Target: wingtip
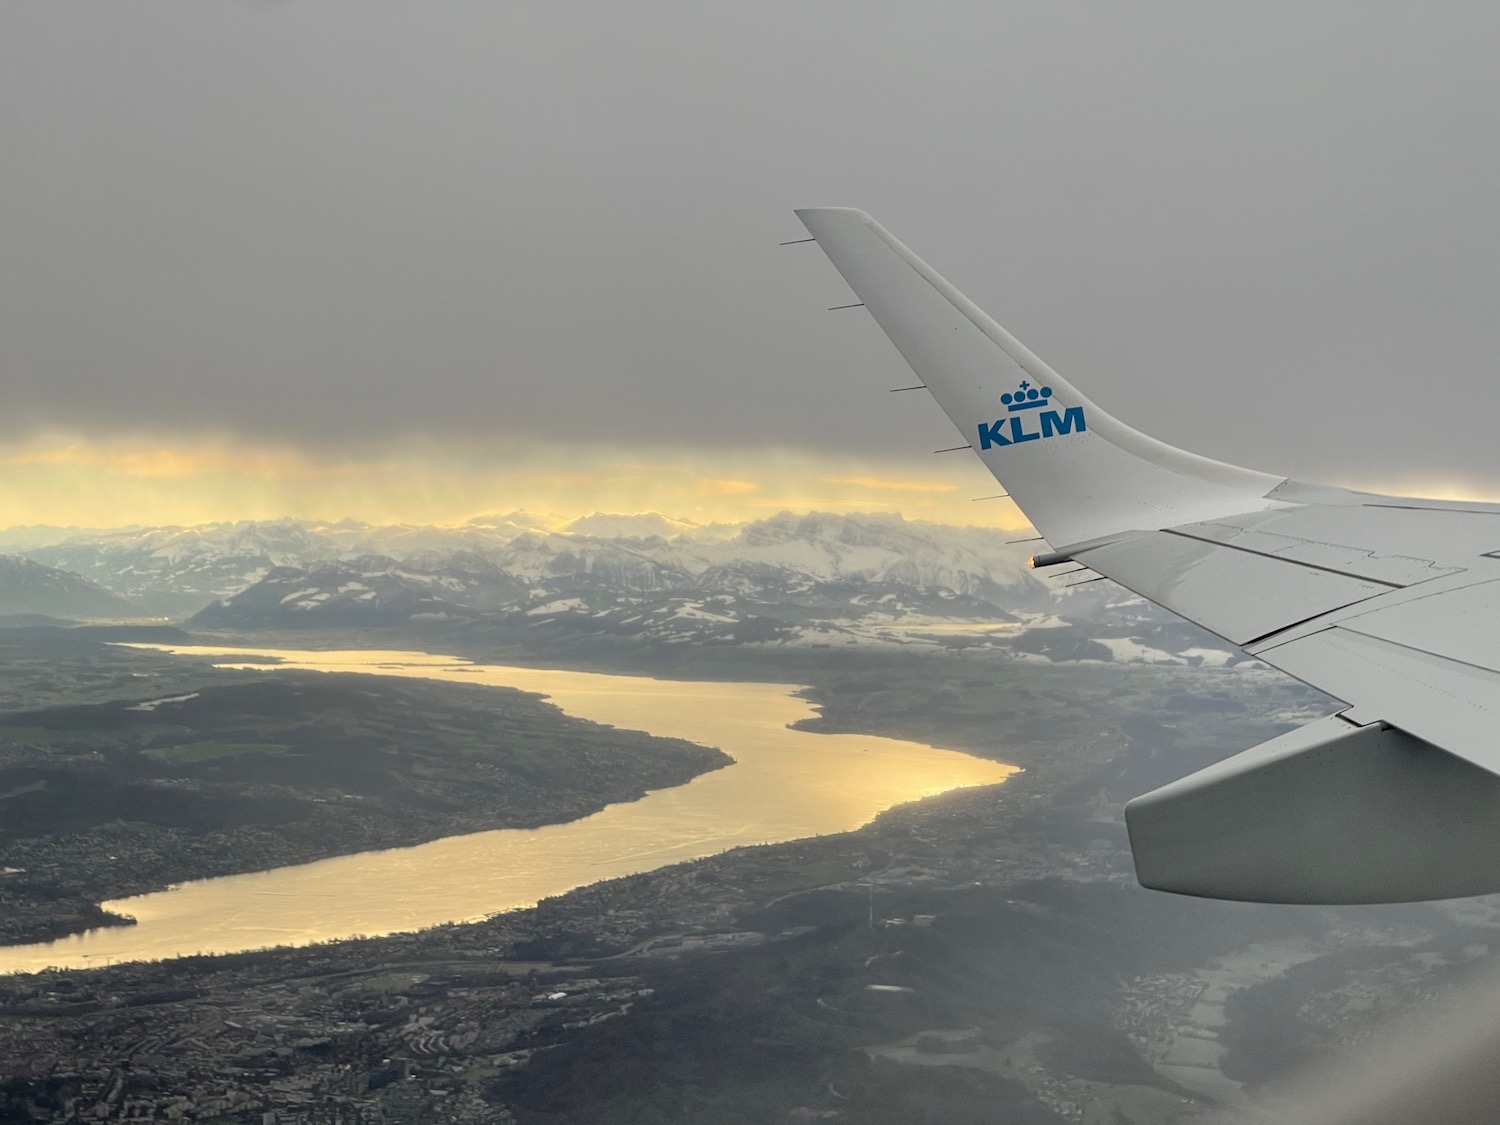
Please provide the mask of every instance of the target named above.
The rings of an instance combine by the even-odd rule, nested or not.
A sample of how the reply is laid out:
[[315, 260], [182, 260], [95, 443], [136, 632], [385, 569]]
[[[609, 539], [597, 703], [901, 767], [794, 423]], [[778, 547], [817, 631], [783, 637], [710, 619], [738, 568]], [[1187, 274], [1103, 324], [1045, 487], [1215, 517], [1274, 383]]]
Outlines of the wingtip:
[[810, 217], [840, 215], [858, 219], [862, 221], [872, 221], [870, 216], [861, 209], [846, 207], [812, 207], [795, 209], [794, 213], [804, 222]]

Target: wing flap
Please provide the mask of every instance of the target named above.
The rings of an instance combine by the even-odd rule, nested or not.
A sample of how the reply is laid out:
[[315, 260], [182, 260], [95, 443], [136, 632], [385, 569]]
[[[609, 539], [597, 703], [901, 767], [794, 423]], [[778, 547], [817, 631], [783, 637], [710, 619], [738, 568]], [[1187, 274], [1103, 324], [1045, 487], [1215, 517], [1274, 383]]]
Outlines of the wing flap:
[[1271, 556], [1234, 548], [1170, 532], [1150, 532], [1072, 553], [1074, 559], [1154, 602], [1205, 627], [1235, 644], [1245, 644], [1316, 616], [1390, 592], [1393, 586]]
[[1352, 705], [1346, 714], [1360, 722], [1384, 721], [1497, 775], [1500, 769], [1500, 673], [1338, 626], [1256, 652], [1260, 659]]
[[1500, 622], [1500, 580], [1488, 579], [1394, 604], [1378, 607], [1340, 619], [1339, 624], [1348, 630], [1461, 663], [1500, 673], [1500, 631], [1488, 623]]

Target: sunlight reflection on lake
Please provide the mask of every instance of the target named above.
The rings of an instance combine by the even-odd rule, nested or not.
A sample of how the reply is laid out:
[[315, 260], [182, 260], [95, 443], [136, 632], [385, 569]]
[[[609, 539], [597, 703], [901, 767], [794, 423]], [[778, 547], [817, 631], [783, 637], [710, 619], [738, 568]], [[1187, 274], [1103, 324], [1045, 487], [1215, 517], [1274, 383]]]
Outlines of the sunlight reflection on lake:
[[733, 765], [572, 822], [525, 830], [495, 830], [444, 838], [419, 846], [356, 854], [268, 871], [186, 883], [166, 891], [104, 904], [108, 909], [137, 918], [138, 926], [103, 929], [51, 943], [0, 949], [0, 973], [223, 952], [414, 930], [523, 907], [576, 887], [753, 844], [769, 843], [852, 830], [894, 805], [954, 789], [1003, 781], [1016, 767], [906, 741], [856, 734], [817, 734], [789, 729], [789, 724], [817, 714], [794, 685], [674, 681], [631, 676], [474, 664], [457, 657], [396, 651], [308, 651], [140, 645], [186, 655], [280, 659], [275, 665], [222, 662], [219, 666], [369, 673], [510, 687], [546, 695], [568, 714], [591, 721], [719, 747], [736, 760]]

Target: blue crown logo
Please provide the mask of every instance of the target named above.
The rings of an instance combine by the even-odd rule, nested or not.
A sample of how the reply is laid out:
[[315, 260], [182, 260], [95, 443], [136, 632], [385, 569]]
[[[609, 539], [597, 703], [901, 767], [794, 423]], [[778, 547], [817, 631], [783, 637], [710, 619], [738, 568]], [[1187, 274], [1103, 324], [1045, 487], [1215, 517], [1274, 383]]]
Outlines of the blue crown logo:
[[[986, 450], [996, 447], [1018, 446], [1028, 442], [1074, 434], [1087, 434], [1084, 406], [1061, 406], [1055, 402], [1052, 387], [1036, 386], [1022, 378], [1017, 389], [999, 396], [1009, 415], [993, 422], [978, 424], [979, 449]], [[1028, 417], [1021, 412], [1037, 410], [1037, 414], [1029, 416], [1038, 424], [1033, 431], [1027, 428]]]
[[1004, 393], [1000, 396], [1000, 400], [1011, 413], [1024, 410], [1039, 408], [1050, 404], [1053, 389], [1044, 386], [1037, 388], [1024, 379], [1020, 383], [1017, 391]]

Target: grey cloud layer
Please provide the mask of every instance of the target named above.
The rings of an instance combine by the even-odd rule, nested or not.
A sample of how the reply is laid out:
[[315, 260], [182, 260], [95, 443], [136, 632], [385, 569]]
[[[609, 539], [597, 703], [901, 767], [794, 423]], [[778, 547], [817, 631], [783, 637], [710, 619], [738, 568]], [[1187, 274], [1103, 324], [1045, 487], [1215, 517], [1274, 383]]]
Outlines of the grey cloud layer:
[[0, 11], [0, 139], [7, 179], [0, 219], [0, 368], [11, 435], [44, 425], [157, 431], [206, 429], [303, 442], [366, 441], [410, 432], [746, 447], [774, 444], [903, 456], [952, 443], [935, 407], [882, 391], [904, 381], [903, 365], [860, 312], [821, 313], [848, 293], [814, 247], [776, 248], [798, 234], [794, 205], [864, 206], [1107, 408], [1169, 440], [1260, 467], [1308, 476], [1487, 475], [1493, 441], [1500, 146], [1493, 65], [1500, 16], [1481, 7], [1410, 11], [1395, 6], [691, 5], [646, 2], [625, 6], [450, 3], [13, 4]]

